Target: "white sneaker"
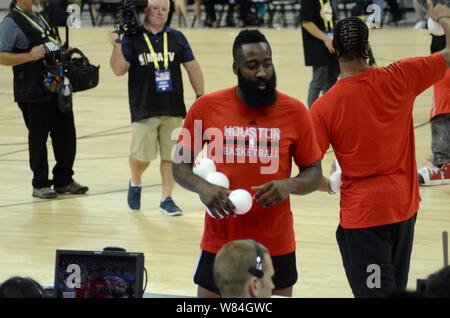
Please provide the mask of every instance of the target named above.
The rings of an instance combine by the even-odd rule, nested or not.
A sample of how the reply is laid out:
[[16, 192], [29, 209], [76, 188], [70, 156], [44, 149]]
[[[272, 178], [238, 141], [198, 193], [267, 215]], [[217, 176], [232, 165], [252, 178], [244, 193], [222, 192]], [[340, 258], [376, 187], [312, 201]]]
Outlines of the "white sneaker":
[[450, 184], [450, 163], [445, 163], [441, 168], [437, 167], [424, 167], [418, 170], [418, 174], [420, 186], [421, 185], [429, 186], [445, 184]]

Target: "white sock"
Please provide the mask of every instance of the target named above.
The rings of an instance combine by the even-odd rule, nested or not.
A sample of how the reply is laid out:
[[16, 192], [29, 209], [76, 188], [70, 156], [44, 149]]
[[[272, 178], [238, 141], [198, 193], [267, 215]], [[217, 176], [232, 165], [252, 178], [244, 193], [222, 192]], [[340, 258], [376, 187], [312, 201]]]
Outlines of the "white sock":
[[130, 185], [133, 187], [142, 187], [142, 185], [135, 185], [130, 179]]

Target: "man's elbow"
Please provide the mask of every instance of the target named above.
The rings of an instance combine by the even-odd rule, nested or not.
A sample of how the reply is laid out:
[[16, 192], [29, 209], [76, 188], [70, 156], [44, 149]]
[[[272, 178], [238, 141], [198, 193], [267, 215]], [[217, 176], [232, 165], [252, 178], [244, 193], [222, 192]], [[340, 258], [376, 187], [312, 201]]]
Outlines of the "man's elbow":
[[307, 29], [308, 28], [314, 23], [310, 21], [304, 21], [301, 23], [302, 27], [303, 27]]
[[6, 66], [10, 66], [10, 62], [9, 64], [6, 58], [6, 54], [1, 52], [0, 53], [0, 65]]
[[113, 73], [117, 76], [119, 77], [124, 75], [124, 74], [128, 71], [123, 69], [117, 68], [112, 67]]

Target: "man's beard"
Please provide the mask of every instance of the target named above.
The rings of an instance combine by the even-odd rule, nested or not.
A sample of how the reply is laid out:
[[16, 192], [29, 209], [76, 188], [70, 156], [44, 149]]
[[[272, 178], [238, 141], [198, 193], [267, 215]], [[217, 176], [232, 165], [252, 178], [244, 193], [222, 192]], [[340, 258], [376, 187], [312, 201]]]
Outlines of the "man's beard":
[[[243, 95], [244, 102], [250, 107], [256, 108], [269, 106], [273, 104], [276, 100], [276, 76], [275, 71], [270, 79], [266, 80], [258, 80], [255, 82], [250, 81], [245, 78], [242, 75], [239, 69], [237, 70], [238, 80], [238, 85]], [[257, 85], [263, 82], [266, 86], [265, 90], [260, 90]]]
[[33, 12], [37, 13], [42, 11], [43, 9], [39, 1], [37, 0], [33, 0], [32, 3], [32, 12]]

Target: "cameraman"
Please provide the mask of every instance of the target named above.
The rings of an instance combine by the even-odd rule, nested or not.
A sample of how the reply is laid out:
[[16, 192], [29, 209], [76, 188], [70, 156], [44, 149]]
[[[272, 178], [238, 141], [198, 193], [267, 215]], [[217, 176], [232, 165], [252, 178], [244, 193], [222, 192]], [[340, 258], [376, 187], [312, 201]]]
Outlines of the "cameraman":
[[[0, 25], [0, 65], [12, 66], [14, 75], [14, 97], [23, 114], [24, 120], [29, 132], [28, 136], [29, 160], [33, 175], [32, 185], [33, 189], [32, 196], [44, 199], [56, 198], [58, 193], [82, 194], [88, 191], [88, 187], [82, 186], [72, 179], [74, 173], [72, 169], [76, 152], [76, 138], [73, 111], [63, 112], [57, 107], [57, 94], [52, 93], [45, 88], [43, 80], [43, 74], [46, 70], [44, 60], [49, 56], [61, 55], [62, 46], [56, 31], [51, 27], [43, 16], [33, 12], [33, 6], [37, 4], [37, 0], [12, 0], [10, 7], [10, 11]], [[56, 164], [53, 169], [53, 181], [48, 179], [48, 163], [46, 142], [50, 132]], [[53, 182], [54, 189], [50, 188]], [[52, 50], [51, 54], [45, 53]]]
[[150, 161], [156, 158], [159, 144], [161, 158], [162, 198], [160, 205], [161, 211], [171, 216], [183, 214], [181, 210], [174, 202], [171, 197], [174, 186], [174, 180], [172, 174], [171, 150], [175, 143], [171, 138], [172, 131], [181, 127], [182, 121], [186, 114], [183, 96], [183, 85], [180, 64], [184, 66], [189, 76], [190, 82], [198, 98], [204, 93], [204, 84], [203, 75], [199, 64], [195, 59], [187, 40], [182, 33], [165, 25], [168, 19], [169, 5], [169, 0], [150, 0], [145, 11], [145, 22], [137, 34], [123, 37], [121, 45], [119, 41], [119, 35], [114, 31], [110, 32], [109, 39], [113, 47], [110, 63], [112, 70], [117, 76], [121, 76], [128, 72], [128, 88], [132, 127], [132, 141], [129, 159], [131, 174], [128, 193], [128, 204], [131, 210], [139, 210], [142, 184], [142, 175], [149, 165]]

